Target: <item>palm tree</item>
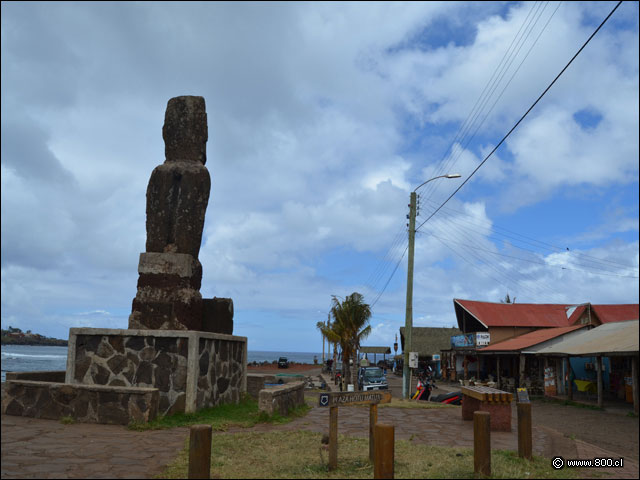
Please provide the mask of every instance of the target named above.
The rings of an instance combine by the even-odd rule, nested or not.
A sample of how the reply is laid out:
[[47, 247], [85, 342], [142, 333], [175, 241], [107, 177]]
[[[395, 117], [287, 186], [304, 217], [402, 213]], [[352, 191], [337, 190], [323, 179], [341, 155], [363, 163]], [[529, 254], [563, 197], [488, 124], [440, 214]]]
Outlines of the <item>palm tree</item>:
[[321, 333], [323, 337], [327, 339], [327, 342], [333, 344], [333, 359], [331, 371], [332, 378], [335, 378], [335, 367], [337, 359], [337, 343], [336, 336], [332, 334], [332, 326], [329, 320], [326, 322], [321, 321], [317, 322], [316, 327]]
[[355, 385], [354, 377], [356, 368], [352, 371], [349, 364], [352, 358], [357, 359], [357, 351], [359, 350], [361, 341], [365, 339], [371, 332], [371, 327], [368, 323], [371, 316], [371, 307], [363, 301], [364, 297], [355, 291], [341, 302], [337, 296], [332, 296], [332, 304], [331, 311], [334, 321], [332, 325], [321, 330], [326, 337], [331, 341], [340, 345], [342, 353], [343, 369], [343, 374], [345, 379], [349, 379], [351, 383]]
[[505, 299], [500, 301], [502, 302], [500, 303], [506, 303], [508, 304], [515, 303], [516, 297], [513, 297], [513, 301], [510, 297], [508, 293], [507, 292]]

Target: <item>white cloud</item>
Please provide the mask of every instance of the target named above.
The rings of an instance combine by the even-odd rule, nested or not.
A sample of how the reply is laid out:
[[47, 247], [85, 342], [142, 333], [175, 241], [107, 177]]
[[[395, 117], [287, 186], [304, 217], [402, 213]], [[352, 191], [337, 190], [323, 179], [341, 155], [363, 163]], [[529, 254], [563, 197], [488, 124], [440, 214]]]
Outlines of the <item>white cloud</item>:
[[[145, 246], [145, 189], [152, 170], [165, 159], [161, 131], [167, 99], [185, 93], [205, 96], [209, 123], [208, 162], [213, 183], [200, 256], [204, 271], [202, 294], [234, 297], [237, 331], [269, 341], [269, 331], [255, 327], [272, 322], [300, 337], [285, 340], [306, 350], [305, 339], [315, 339], [315, 310], [327, 311], [330, 295], [362, 290], [375, 279], [380, 290], [404, 250], [402, 234], [410, 191], [426, 179], [441, 173], [437, 149], [451, 141], [532, 6], [528, 4], [420, 3], [325, 4], [127, 3], [34, 4], [2, 3], [2, 321], [35, 330], [29, 322], [63, 337], [80, 312], [116, 312], [86, 317], [90, 325], [125, 327], [135, 289], [138, 255]], [[503, 299], [506, 288], [527, 287], [518, 297], [543, 298], [536, 281], [562, 292], [570, 271], [550, 274], [539, 265], [520, 266], [488, 252], [506, 253], [483, 228], [461, 230], [468, 222], [492, 226], [495, 215], [516, 216], [570, 188], [633, 188], [638, 182], [638, 50], [637, 5], [621, 5], [633, 25], [605, 27], [548, 96], [453, 201], [425, 226], [426, 235], [418, 236], [416, 247], [416, 319], [450, 327], [452, 298]], [[602, 7], [591, 3], [562, 5], [508, 89], [470, 144], [458, 138], [461, 154], [451, 169], [467, 176], [563, 65], [593, 28], [584, 22], [585, 13], [599, 19]], [[618, 213], [578, 231], [551, 232], [583, 239], [585, 251], [602, 258], [617, 258], [620, 251], [637, 260], [637, 244], [625, 236], [612, 243], [612, 235], [637, 231], [637, 208], [624, 198], [609, 202]], [[376, 306], [376, 343], [404, 321], [405, 258]], [[564, 296], [637, 299], [637, 280], [602, 289], [595, 276], [582, 289]], [[461, 183], [463, 179], [437, 181], [422, 189], [424, 214]], [[585, 128], [574, 121], [575, 112], [596, 111], [602, 118], [594, 129]], [[326, 268], [336, 251], [345, 268]], [[383, 275], [371, 275], [388, 250]], [[352, 272], [348, 277], [326, 271]]]

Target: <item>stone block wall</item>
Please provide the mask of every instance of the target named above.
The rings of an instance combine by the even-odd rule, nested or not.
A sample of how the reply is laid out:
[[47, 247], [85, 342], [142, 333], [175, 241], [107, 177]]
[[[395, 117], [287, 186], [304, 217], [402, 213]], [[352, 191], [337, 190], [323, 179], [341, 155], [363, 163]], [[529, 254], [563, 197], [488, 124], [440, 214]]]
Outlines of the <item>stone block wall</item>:
[[178, 412], [194, 412], [198, 409], [229, 402], [237, 402], [246, 388], [246, 337], [192, 331], [156, 330], [126, 330], [83, 328], [72, 328], [70, 332], [66, 379], [66, 383], [92, 385], [151, 387], [159, 390], [159, 414], [163, 415]]
[[259, 391], [265, 388], [265, 384], [270, 383], [272, 384], [277, 383], [275, 375], [269, 374], [247, 374], [247, 393], [252, 397], [257, 400], [259, 399]]
[[241, 393], [246, 391], [246, 357], [244, 349], [246, 345], [239, 342], [231, 342], [223, 339], [198, 337], [198, 374], [196, 408], [198, 409], [210, 407], [225, 403], [238, 403], [241, 397]]
[[263, 411], [271, 415], [277, 411], [281, 415], [287, 415], [289, 410], [304, 404], [304, 394], [305, 382], [293, 382], [290, 383], [263, 389], [259, 393], [259, 410]]
[[155, 419], [158, 412], [158, 390], [149, 388], [108, 387], [95, 385], [73, 385], [40, 381], [18, 380], [8, 380], [4, 386], [2, 410], [4, 414], [56, 420], [69, 416], [82, 423], [116, 424], [126, 425], [133, 421], [138, 422], [147, 422]]

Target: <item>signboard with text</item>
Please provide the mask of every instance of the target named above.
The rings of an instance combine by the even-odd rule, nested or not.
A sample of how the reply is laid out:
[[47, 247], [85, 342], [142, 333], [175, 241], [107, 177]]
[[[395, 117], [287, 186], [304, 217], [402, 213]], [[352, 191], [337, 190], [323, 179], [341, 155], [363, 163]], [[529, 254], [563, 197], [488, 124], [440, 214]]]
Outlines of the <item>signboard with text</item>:
[[418, 352], [409, 352], [409, 367], [412, 368], [418, 368]]
[[456, 335], [451, 337], [451, 346], [454, 348], [473, 347], [473, 334], [465, 334], [463, 335]]
[[369, 405], [383, 403], [390, 403], [392, 397], [391, 392], [385, 391], [376, 391], [374, 392], [346, 392], [322, 393], [319, 397], [319, 407], [333, 407], [357, 405]]
[[489, 345], [490, 341], [490, 333], [486, 332], [479, 332], [475, 333], [471, 333], [460, 335], [451, 336], [451, 348], [468, 348], [481, 347]]
[[517, 402], [520, 403], [530, 403], [528, 392], [526, 388], [517, 388]]

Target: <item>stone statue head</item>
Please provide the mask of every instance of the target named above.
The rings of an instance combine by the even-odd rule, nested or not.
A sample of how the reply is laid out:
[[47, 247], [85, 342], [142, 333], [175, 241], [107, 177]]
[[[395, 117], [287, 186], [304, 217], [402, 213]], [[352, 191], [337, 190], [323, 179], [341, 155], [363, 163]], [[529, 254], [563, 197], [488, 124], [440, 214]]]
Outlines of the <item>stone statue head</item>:
[[208, 137], [207, 117], [204, 97], [198, 96], [180, 96], [172, 98], [168, 101], [163, 128], [163, 137], [165, 144], [165, 154], [167, 162], [178, 161], [186, 161], [199, 162], [204, 165], [206, 161], [206, 144]]

